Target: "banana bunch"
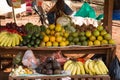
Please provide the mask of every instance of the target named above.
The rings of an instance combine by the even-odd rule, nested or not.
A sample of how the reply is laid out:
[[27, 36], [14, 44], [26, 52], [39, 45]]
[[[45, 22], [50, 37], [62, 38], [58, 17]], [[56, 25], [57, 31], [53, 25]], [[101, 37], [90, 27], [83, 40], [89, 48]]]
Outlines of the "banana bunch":
[[85, 71], [83, 63], [79, 61], [75, 61], [69, 60], [66, 62], [65, 63], [63, 67], [64, 70], [66, 71], [70, 71], [71, 73], [71, 75], [81, 75], [79, 74], [84, 75], [85, 73]]
[[88, 59], [85, 63], [84, 65], [85, 71], [87, 74], [93, 75], [97, 75], [108, 74], [108, 69], [104, 63], [101, 59], [95, 60]]
[[23, 40], [21, 35], [19, 35], [19, 34], [6, 31], [2, 31], [1, 33], [0, 31], [0, 46], [7, 47], [13, 47], [19, 45], [22, 40]]

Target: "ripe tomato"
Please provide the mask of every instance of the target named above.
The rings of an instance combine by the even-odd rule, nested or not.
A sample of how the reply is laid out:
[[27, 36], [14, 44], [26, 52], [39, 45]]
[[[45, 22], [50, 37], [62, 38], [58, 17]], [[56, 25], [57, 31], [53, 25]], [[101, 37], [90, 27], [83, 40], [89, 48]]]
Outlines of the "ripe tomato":
[[85, 62], [84, 58], [77, 58], [77, 61], [79, 61], [83, 63]]

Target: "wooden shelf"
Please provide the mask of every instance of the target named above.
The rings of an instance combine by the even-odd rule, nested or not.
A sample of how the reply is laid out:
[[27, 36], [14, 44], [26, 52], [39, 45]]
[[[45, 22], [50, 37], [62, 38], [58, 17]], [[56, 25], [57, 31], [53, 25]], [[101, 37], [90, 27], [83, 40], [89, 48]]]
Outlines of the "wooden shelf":
[[32, 48], [34, 47], [29, 48], [25, 46], [21, 47], [20, 46], [12, 47], [0, 47], [0, 51], [2, 49], [10, 50], [10, 49], [14, 50], [12, 49], [17, 50], [29, 50], [27, 49], [36, 50], [82, 50], [89, 49], [87, 50], [92, 49], [92, 50], [95, 49], [102, 49], [113, 48], [117, 46], [115, 45], [111, 45], [97, 46], [80, 46], [74, 45], [76, 46], [72, 46], [60, 47], [42, 47]]
[[85, 79], [90, 80], [110, 80], [110, 76], [108, 75], [96, 75], [92, 76], [87, 74], [85, 75], [65, 75], [59, 76], [61, 75], [57, 76], [54, 75], [52, 76], [53, 75], [49, 76], [50, 75], [44, 76], [31, 76], [33, 75], [29, 76], [23, 76], [13, 77], [9, 77], [9, 80], [15, 80], [13, 79], [18, 80], [24, 79], [22, 80], [27, 80], [31, 79], [32, 80], [36, 79], [47, 80], [60, 80], [62, 78], [69, 77], [73, 79], [71, 80], [80, 80], [78, 79], [83, 80], [87, 80]]

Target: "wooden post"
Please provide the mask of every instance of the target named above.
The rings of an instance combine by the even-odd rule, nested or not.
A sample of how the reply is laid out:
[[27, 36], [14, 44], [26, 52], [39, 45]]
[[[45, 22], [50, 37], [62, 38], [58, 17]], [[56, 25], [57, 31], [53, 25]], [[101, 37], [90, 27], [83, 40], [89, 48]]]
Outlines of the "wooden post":
[[113, 6], [113, 0], [105, 0], [104, 5], [104, 21], [103, 19], [104, 23], [103, 25], [104, 25], [106, 30], [111, 34], [112, 34], [112, 20]]

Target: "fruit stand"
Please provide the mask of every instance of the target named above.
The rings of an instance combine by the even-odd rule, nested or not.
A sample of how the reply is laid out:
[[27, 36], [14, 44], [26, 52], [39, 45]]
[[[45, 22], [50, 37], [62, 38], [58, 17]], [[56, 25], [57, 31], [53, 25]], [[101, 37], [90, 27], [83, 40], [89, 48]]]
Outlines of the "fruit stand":
[[[38, 57], [42, 55], [43, 56], [50, 56], [54, 54], [52, 53], [58, 52], [59, 55], [59, 50], [62, 54], [62, 58], [63, 60], [63, 56], [68, 57], [73, 57], [70, 55], [74, 54], [78, 55], [79, 54], [105, 54], [106, 56], [106, 60], [104, 65], [104, 62], [101, 60], [97, 59], [95, 60], [88, 60], [88, 62], [90, 61], [91, 62], [91, 66], [89, 62], [89, 68], [92, 69], [87, 71], [86, 67], [85, 70], [82, 72], [78, 72], [82, 66], [86, 63], [87, 66], [87, 59], [85, 63], [79, 62], [73, 59], [71, 62], [72, 66], [72, 67], [70, 67], [67, 65], [67, 61], [72, 60], [70, 59], [65, 61], [63, 66], [63, 64], [62, 64], [64, 71], [70, 70], [72, 72], [70, 73], [64, 74], [56, 74], [53, 72], [57, 69], [53, 68], [53, 62], [51, 63], [52, 67], [50, 73], [46, 71], [46, 72], [43, 73], [46, 75], [41, 75], [42, 72], [44, 68], [42, 68], [40, 72], [38, 71], [39, 74], [34, 74], [32, 70], [33, 75], [32, 73], [31, 75], [31, 71], [27, 71], [30, 68], [27, 68], [26, 72], [25, 72], [25, 68], [23, 69], [23, 73], [26, 73], [24, 76], [24, 74], [19, 76], [15, 71], [19, 71], [16, 69], [12, 70], [10, 77], [9, 75], [9, 80], [33, 80], [37, 79], [44, 80], [62, 80], [60, 79], [67, 80], [87, 80], [111, 80], [110, 76], [107, 74], [109, 73], [107, 67], [105, 66], [109, 66], [111, 62], [115, 55], [116, 50], [116, 46], [114, 43], [114, 42], [111, 37], [112, 31], [112, 12], [113, 0], [105, 0], [104, 7], [104, 15], [103, 26], [100, 26], [100, 28], [96, 28], [90, 25], [92, 27], [90, 28], [86, 27], [85, 29], [81, 28], [80, 33], [79, 31], [77, 32], [74, 31], [74, 28], [70, 29], [72, 28], [67, 27], [66, 30], [64, 28], [61, 28], [61, 25], [57, 24], [55, 24], [49, 25], [49, 28], [45, 28], [42, 24], [42, 26], [37, 26], [30, 23], [26, 24], [25, 26], [23, 25], [18, 27], [15, 23], [7, 23], [4, 30], [4, 27], [1, 27], [0, 37], [1, 35], [0, 44], [0, 53], [3, 54], [12, 54], [13, 59], [13, 64], [18, 64], [14, 62], [17, 58], [14, 55], [13, 57], [14, 53], [16, 56], [19, 52], [24, 53], [27, 51], [25, 50], [32, 50], [35, 56]], [[99, 67], [100, 69], [100, 65], [102, 67], [98, 72], [95, 67], [95, 69], [96, 71], [94, 71], [93, 64], [94, 62], [94, 65], [100, 64]], [[65, 31], [68, 29], [72, 31], [68, 33], [67, 31]], [[2, 59], [0, 55], [0, 57], [0, 64], [1, 66], [1, 61]], [[103, 33], [99, 33], [103, 31], [103, 27], [105, 29]], [[75, 69], [69, 70], [71, 69], [69, 68], [73, 68], [73, 64]], [[105, 68], [103, 72], [100, 70], [103, 68]], [[46, 66], [44, 64], [45, 70], [47, 70]], [[53, 59], [53, 61], [56, 61], [58, 59]], [[23, 31], [26, 30], [27, 34], [27, 36], [25, 32]], [[20, 27], [26, 27], [25, 29]], [[84, 33], [82, 33], [82, 30], [84, 30]], [[65, 62], [67, 66], [66, 68], [65, 66]], [[14, 27], [9, 27], [12, 25]], [[4, 38], [3, 35], [7, 37]], [[68, 77], [70, 79], [65, 79]], [[33, 28], [33, 26], [35, 27], [37, 28]], [[21, 65], [20, 68], [22, 69]], [[72, 41], [71, 38], [70, 37], [72, 37]], [[80, 37], [82, 38], [77, 38]], [[102, 39], [104, 38], [105, 40]], [[2, 40], [5, 39], [7, 40]], [[101, 61], [103, 62], [98, 62]], [[40, 67], [39, 65], [38, 68]], [[61, 71], [61, 66], [60, 69]], [[90, 71], [92, 71], [93, 69], [93, 72]], [[73, 30], [73, 34], [72, 32]], [[99, 35], [99, 39], [98, 37]]]

